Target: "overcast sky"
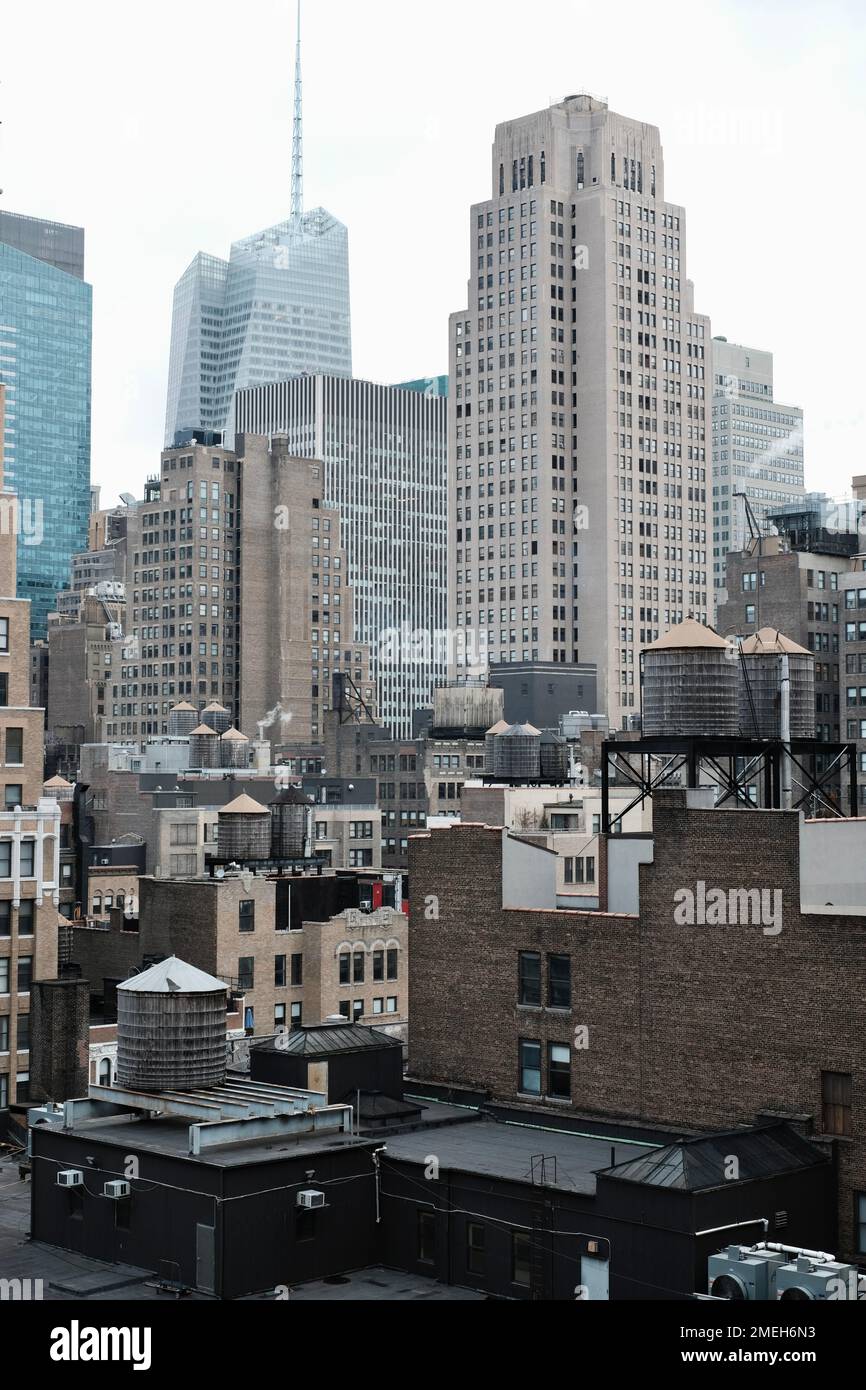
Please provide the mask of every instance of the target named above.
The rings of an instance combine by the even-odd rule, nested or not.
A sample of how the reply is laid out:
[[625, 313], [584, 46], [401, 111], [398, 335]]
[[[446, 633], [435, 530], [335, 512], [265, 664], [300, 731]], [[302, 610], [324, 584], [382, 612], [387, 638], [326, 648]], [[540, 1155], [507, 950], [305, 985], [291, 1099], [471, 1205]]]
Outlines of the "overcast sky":
[[[447, 371], [447, 314], [465, 305], [469, 267], [469, 205], [490, 195], [490, 147], [495, 125], [584, 90], [607, 97], [612, 109], [659, 126], [664, 146], [667, 196], [688, 210], [689, 276], [715, 334], [775, 353], [776, 399], [806, 409], [806, 484], [841, 493], [854, 473], [866, 473], [863, 353], [864, 74], [866, 10], [862, 0], [774, 3], [763, 0], [621, 0], [616, 4], [563, 0], [303, 0], [306, 206], [323, 205], [349, 226], [355, 375], [391, 382]], [[17, 5], [4, 0], [0, 24], [0, 206], [86, 227], [86, 274], [94, 289], [93, 474], [107, 505], [157, 470], [163, 432], [173, 284], [199, 249], [225, 257], [231, 242], [288, 216], [295, 0], [152, 0], [139, 7], [98, 0]]]

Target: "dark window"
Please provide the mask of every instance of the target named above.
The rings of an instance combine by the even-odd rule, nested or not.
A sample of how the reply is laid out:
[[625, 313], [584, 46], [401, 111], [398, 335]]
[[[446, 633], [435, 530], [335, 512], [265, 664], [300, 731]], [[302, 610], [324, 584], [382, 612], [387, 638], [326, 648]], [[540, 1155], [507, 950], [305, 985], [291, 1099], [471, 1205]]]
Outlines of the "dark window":
[[293, 987], [301, 987], [303, 984], [303, 956], [299, 954], [294, 954], [291, 959], [291, 983]]
[[484, 1274], [486, 1266], [485, 1233], [484, 1227], [479, 1224], [469, 1222], [467, 1226], [466, 1247], [466, 1256], [467, 1270], [471, 1273], [478, 1275]]
[[420, 1263], [432, 1265], [435, 1263], [436, 1237], [436, 1222], [434, 1213], [419, 1210], [417, 1214], [418, 1259]]
[[570, 1100], [571, 1094], [571, 1058], [570, 1049], [568, 1045], [550, 1043], [549, 1047], [548, 1070], [548, 1096]]
[[255, 929], [255, 901], [243, 901], [239, 903], [239, 928], [241, 932], [252, 933]]
[[4, 806], [6, 810], [14, 810], [15, 807], [23, 804], [23, 788], [22, 784], [6, 784], [4, 788]]
[[353, 1021], [357, 1023], [364, 1015], [365, 1011], [364, 1000], [357, 1000], [353, 1002]]
[[33, 960], [32, 956], [19, 956], [17, 966], [17, 988], [19, 992], [27, 992], [30, 990], [32, 978], [32, 968]]
[[561, 955], [550, 955], [548, 959], [548, 1004], [550, 1008], [565, 1009], [571, 1009], [571, 957]]
[[542, 1002], [541, 993], [541, 955], [536, 953], [521, 953], [519, 957], [519, 1005], [540, 1007]]
[[347, 953], [342, 953], [339, 958], [339, 984], [344, 985], [351, 983], [351, 956]]
[[531, 1284], [531, 1239], [529, 1233], [523, 1232], [512, 1232], [512, 1265], [511, 1282], [524, 1288], [529, 1288]]
[[540, 1095], [542, 1087], [541, 1052], [541, 1043], [536, 1041], [521, 1040], [519, 1044], [519, 1089], [521, 1093], [528, 1095]]
[[286, 986], [286, 977], [287, 957], [284, 955], [279, 955], [275, 957], [275, 968], [274, 983], [277, 988], [282, 988]]
[[857, 1253], [861, 1255], [866, 1254], [866, 1193], [859, 1192], [855, 1194], [855, 1222], [857, 1237]]
[[35, 873], [35, 840], [22, 840], [20, 843], [20, 873], [21, 877], [33, 877]]
[[241, 991], [251, 991], [254, 987], [254, 957], [239, 958], [238, 973], [238, 983]]
[[6, 732], [6, 746], [5, 761], [7, 765], [23, 764], [23, 728], [8, 728]]
[[347, 1019], [350, 1019], [351, 1007], [351, 1001], [340, 1001], [338, 1007], [338, 1011], [341, 1016]]
[[392, 948], [387, 951], [387, 977], [388, 981], [396, 981], [398, 978], [398, 950]]
[[852, 1135], [852, 1076], [848, 1074], [822, 1072], [822, 1132], [829, 1135], [846, 1136]]
[[11, 935], [11, 902], [7, 900], [0, 902], [0, 937], [7, 937]]
[[[18, 911], [18, 932], [20, 936], [32, 935], [34, 931], [35, 919], [35, 903], [31, 900], [21, 901]], [[2, 920], [0, 920], [0, 935], [3, 934]]]
[[373, 982], [380, 982], [384, 980], [385, 958], [385, 953], [381, 949], [373, 952]]
[[17, 1049], [20, 1051], [27, 1051], [30, 1047], [30, 1017], [28, 1013], [19, 1013], [17, 1019]]
[[0, 674], [0, 706], [8, 706], [8, 674], [4, 672]]
[[365, 954], [361, 951], [355, 951], [353, 961], [353, 983], [364, 983], [365, 979]]

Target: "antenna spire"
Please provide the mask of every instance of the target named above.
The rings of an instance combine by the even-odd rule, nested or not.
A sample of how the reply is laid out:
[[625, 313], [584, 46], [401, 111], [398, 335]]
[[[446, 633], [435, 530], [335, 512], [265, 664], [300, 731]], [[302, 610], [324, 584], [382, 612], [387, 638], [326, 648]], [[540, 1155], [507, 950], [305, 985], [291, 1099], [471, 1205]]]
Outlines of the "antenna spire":
[[295, 67], [294, 108], [292, 150], [291, 216], [294, 223], [299, 223], [303, 215], [303, 133], [302, 108], [301, 45], [301, 0], [297, 0], [297, 33]]

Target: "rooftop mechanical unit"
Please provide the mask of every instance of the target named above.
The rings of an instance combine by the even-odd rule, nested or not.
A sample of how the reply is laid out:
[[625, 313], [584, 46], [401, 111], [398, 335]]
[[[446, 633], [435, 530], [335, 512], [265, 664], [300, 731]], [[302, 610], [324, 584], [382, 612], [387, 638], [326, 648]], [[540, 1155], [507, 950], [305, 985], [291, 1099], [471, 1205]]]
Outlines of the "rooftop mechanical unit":
[[776, 1296], [779, 1301], [855, 1301], [858, 1297], [858, 1275], [855, 1267], [847, 1264], [817, 1261], [806, 1256], [801, 1256], [792, 1263], [784, 1265], [778, 1272], [776, 1282]]
[[56, 1185], [60, 1187], [69, 1188], [81, 1187], [84, 1183], [84, 1179], [83, 1170], [62, 1170], [57, 1173]]
[[323, 1208], [325, 1205], [325, 1194], [319, 1190], [300, 1190], [297, 1195], [297, 1206], [306, 1210], [314, 1210]]
[[104, 1196], [113, 1200], [120, 1200], [131, 1196], [131, 1184], [125, 1180], [112, 1180], [104, 1183]]
[[710, 1257], [708, 1261], [708, 1292], [712, 1296], [733, 1301], [766, 1301], [775, 1299], [776, 1278], [787, 1257], [779, 1252], [754, 1250], [733, 1245], [721, 1253]]

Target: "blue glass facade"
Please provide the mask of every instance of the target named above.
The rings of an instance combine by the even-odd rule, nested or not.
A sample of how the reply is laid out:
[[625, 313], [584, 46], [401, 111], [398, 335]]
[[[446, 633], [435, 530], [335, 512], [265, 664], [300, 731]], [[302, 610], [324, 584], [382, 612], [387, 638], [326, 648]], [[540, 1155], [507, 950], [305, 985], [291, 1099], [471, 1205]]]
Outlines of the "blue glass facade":
[[[86, 548], [90, 495], [92, 289], [76, 272], [84, 265], [77, 252], [82, 230], [5, 214], [0, 222], [0, 253], [0, 379], [6, 387], [4, 484], [18, 495], [18, 596], [31, 601], [31, 635], [44, 637], [48, 612], [55, 607], [55, 592], [68, 584], [72, 554]], [[57, 263], [37, 258], [51, 255]]]

